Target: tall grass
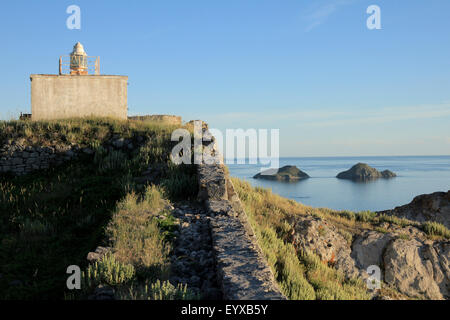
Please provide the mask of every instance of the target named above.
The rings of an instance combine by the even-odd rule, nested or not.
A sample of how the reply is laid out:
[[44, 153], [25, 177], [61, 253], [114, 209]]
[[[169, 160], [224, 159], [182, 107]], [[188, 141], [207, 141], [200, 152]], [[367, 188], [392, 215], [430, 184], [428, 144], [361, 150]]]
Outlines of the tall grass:
[[156, 186], [149, 186], [146, 191], [143, 199], [139, 200], [136, 194], [133, 193], [129, 194], [119, 203], [106, 232], [111, 242], [115, 255], [119, 261], [133, 265], [139, 273], [154, 280], [167, 277], [169, 270], [169, 262], [168, 257], [170, 250], [170, 245], [165, 241], [164, 236], [160, 230], [158, 221], [154, 218], [159, 213], [163, 203], [161, 191]]
[[443, 237], [449, 239], [450, 237], [450, 230], [440, 223], [427, 221], [428, 222], [423, 223], [422, 226], [423, 229], [428, 235], [433, 236]]
[[142, 284], [133, 285], [124, 289], [119, 290], [117, 295], [118, 299], [123, 300], [193, 300], [200, 298], [188, 290], [187, 285], [179, 284], [176, 286], [172, 285], [169, 281], [162, 281], [158, 280], [153, 283], [147, 281]]
[[[88, 147], [96, 151], [95, 158], [85, 155], [74, 161], [43, 171], [38, 171], [25, 176], [15, 177], [0, 174], [0, 275], [0, 299], [60, 299], [64, 297], [67, 266], [75, 264], [87, 269], [86, 254], [111, 236], [117, 251], [114, 258], [117, 263], [133, 266], [135, 274], [133, 281], [142, 277], [153, 281], [160, 276], [163, 281], [168, 273], [167, 253], [170, 248], [169, 234], [173, 228], [173, 220], [168, 212], [161, 211], [167, 198], [174, 194], [183, 197], [179, 190], [167, 183], [167, 190], [155, 186], [137, 190], [133, 179], [149, 166], [157, 163], [166, 166], [173, 143], [170, 139], [174, 126], [146, 121], [122, 121], [109, 119], [88, 118], [51, 121], [0, 121], [0, 144], [18, 142], [25, 146], [48, 146], [76, 144], [81, 147]], [[118, 138], [128, 139], [136, 146], [140, 144], [140, 148], [132, 152], [122, 153], [105, 148], [105, 143]], [[153, 218], [158, 213], [168, 216], [163, 223]], [[8, 284], [19, 279], [23, 285], [12, 287]], [[185, 176], [193, 173], [188, 170], [183, 170]], [[173, 181], [179, 176], [173, 175]]]

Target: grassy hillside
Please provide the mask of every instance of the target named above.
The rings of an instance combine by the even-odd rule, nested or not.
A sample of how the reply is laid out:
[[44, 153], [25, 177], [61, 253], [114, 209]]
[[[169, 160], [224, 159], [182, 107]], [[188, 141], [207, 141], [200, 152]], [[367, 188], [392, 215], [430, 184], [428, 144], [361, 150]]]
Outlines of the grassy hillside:
[[[434, 222], [419, 223], [391, 216], [377, 215], [373, 212], [366, 211], [357, 213], [348, 211], [336, 211], [324, 208], [313, 208], [279, 196], [266, 189], [258, 187], [254, 188], [248, 183], [233, 177], [232, 181], [234, 185], [257, 236], [260, 245], [284, 294], [290, 299], [351, 300], [370, 299], [365, 283], [355, 279], [346, 279], [343, 274], [328, 262], [320, 260], [318, 256], [310, 252], [302, 252], [296, 249], [290, 237], [293, 233], [293, 229], [289, 222], [297, 215], [320, 217], [337, 228], [340, 234], [351, 244], [353, 236], [363, 230], [374, 230], [382, 233], [386, 232], [380, 225], [388, 223], [400, 226], [414, 226], [424, 231], [430, 239], [450, 239], [450, 231], [442, 225]], [[382, 294], [395, 298], [407, 298], [388, 286], [383, 286]], [[400, 236], [408, 237], [406, 233]]]
[[[173, 143], [169, 140], [174, 127], [145, 121], [120, 121], [108, 119], [71, 119], [62, 121], [36, 122], [13, 121], [0, 123], [0, 145], [13, 143], [28, 146], [75, 145], [93, 150], [94, 154], [83, 154], [77, 159], [57, 167], [32, 173], [26, 176], [14, 177], [4, 174], [0, 176], [0, 299], [63, 299], [66, 293], [65, 284], [67, 278], [66, 269], [68, 265], [79, 265], [83, 269], [87, 267], [86, 255], [110, 237], [117, 253], [114, 257], [110, 256], [97, 267], [108, 266], [104, 280], [110, 278], [109, 273], [118, 271], [111, 266], [128, 266], [127, 284], [138, 278], [154, 282], [158, 279], [165, 280], [167, 271], [167, 252], [170, 246], [170, 237], [166, 236], [171, 224], [159, 222], [154, 216], [162, 214], [168, 215], [162, 204], [195, 196], [195, 171], [189, 167], [173, 167], [168, 159]], [[162, 176], [157, 182], [158, 186], [144, 186], [133, 179], [150, 166], [161, 168]], [[124, 138], [141, 147], [126, 152], [108, 149], [103, 145], [116, 138]], [[145, 209], [146, 215], [137, 214]], [[142, 222], [143, 229], [138, 228]]]

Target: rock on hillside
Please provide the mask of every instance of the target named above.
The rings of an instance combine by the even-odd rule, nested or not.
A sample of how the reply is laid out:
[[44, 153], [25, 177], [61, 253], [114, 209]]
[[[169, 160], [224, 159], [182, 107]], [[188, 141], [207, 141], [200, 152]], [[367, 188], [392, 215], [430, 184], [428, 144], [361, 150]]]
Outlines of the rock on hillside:
[[322, 218], [309, 216], [294, 216], [292, 221], [293, 231], [291, 240], [295, 247], [304, 251], [309, 251], [318, 255], [324, 263], [330, 264], [345, 274], [347, 278], [359, 277], [364, 280], [368, 279], [367, 268], [372, 265], [378, 265], [382, 271], [382, 281], [403, 294], [412, 298], [441, 299], [448, 299], [450, 295], [449, 289], [450, 285], [450, 241], [446, 240], [433, 241], [428, 239], [422, 231], [414, 227], [410, 226], [404, 228], [392, 225], [387, 226], [386, 232], [380, 232], [373, 230], [364, 230], [353, 235], [353, 239], [346, 239], [336, 227]]
[[447, 192], [437, 192], [430, 194], [420, 195], [414, 198], [412, 202], [406, 205], [400, 206], [395, 209], [379, 212], [383, 214], [392, 215], [420, 222], [430, 221], [434, 221], [442, 224], [448, 228], [450, 228], [450, 190]]
[[253, 178], [258, 179], [274, 180], [283, 181], [297, 181], [309, 178], [309, 175], [299, 169], [295, 166], [285, 166], [279, 169], [269, 169], [255, 175]]
[[361, 181], [372, 180], [380, 178], [391, 178], [396, 177], [396, 174], [388, 170], [385, 170], [381, 172], [375, 169], [364, 163], [358, 163], [348, 170], [340, 173], [337, 176], [337, 178], [342, 179], [357, 180]]

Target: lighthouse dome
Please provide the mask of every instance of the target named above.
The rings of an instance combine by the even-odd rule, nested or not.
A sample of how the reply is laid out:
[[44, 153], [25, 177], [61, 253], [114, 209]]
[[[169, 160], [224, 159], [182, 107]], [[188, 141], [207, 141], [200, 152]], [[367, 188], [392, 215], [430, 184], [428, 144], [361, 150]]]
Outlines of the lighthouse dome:
[[85, 56], [87, 55], [82, 44], [79, 42], [78, 42], [74, 45], [72, 55], [81, 55]]

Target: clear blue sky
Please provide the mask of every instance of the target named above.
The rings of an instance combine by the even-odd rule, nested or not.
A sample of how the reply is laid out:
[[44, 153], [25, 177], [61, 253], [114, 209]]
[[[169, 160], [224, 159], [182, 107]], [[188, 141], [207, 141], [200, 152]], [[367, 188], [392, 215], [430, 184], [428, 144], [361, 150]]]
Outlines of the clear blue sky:
[[[8, 119], [21, 111], [30, 112], [30, 73], [58, 73], [58, 55], [68, 54], [77, 40], [82, 42], [88, 54], [101, 56], [101, 73], [129, 75], [128, 101], [130, 114], [181, 114], [185, 120], [204, 119], [214, 128], [279, 128], [282, 156], [409, 155], [450, 154], [450, 0], [309, 0], [302, 0], [130, 1], [2, 1], [0, 9], [0, 68], [0, 119]], [[382, 30], [368, 30], [366, 26], [366, 8], [372, 4], [380, 5]], [[66, 25], [66, 9], [71, 3], [81, 7], [81, 30], [67, 30]]]

